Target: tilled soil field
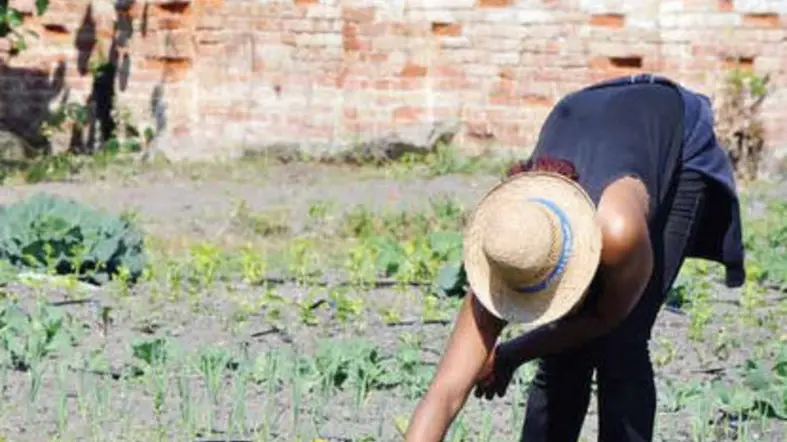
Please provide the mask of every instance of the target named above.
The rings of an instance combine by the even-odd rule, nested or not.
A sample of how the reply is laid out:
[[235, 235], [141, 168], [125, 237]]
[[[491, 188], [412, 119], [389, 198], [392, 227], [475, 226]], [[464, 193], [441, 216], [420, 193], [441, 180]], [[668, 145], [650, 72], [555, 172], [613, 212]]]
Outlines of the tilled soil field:
[[[0, 204], [11, 204], [39, 191], [61, 195], [116, 214], [132, 211], [149, 239], [152, 260], [145, 278], [131, 287], [112, 283], [98, 288], [59, 277], [23, 276], [11, 279], [5, 286], [4, 328], [17, 308], [25, 325], [3, 335], [4, 349], [24, 349], [26, 364], [7, 357], [1, 371], [0, 435], [9, 441], [179, 441], [238, 440], [293, 441], [397, 441], [438, 360], [461, 299], [435, 294], [429, 280], [413, 281], [381, 274], [364, 255], [360, 231], [398, 229], [413, 237], [424, 234], [414, 223], [457, 229], [462, 215], [498, 177], [487, 174], [446, 175], [430, 178], [392, 177], [327, 166], [289, 165], [245, 170], [245, 175], [148, 173], [111, 181], [81, 181], [0, 188]], [[779, 416], [787, 407], [787, 328], [780, 316], [787, 312], [786, 295], [770, 283], [752, 284], [735, 291], [722, 287], [716, 268], [691, 261], [675, 291], [695, 301], [663, 310], [651, 344], [660, 397], [656, 441], [786, 440], [787, 428]], [[471, 397], [447, 439], [455, 441], [517, 441], [533, 364], [523, 367], [505, 398], [486, 401]], [[402, 256], [392, 260], [400, 271], [414, 260], [417, 241], [404, 241]], [[582, 438], [595, 441], [597, 417], [591, 403]], [[751, 207], [761, 207], [765, 197], [748, 200]], [[762, 363], [760, 372], [745, 361]]]

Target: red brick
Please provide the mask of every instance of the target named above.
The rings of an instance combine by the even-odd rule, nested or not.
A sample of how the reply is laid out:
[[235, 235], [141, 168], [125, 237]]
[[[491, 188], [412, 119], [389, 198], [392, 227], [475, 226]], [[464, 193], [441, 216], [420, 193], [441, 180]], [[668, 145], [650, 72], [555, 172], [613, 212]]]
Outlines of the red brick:
[[370, 22], [366, 23], [362, 23], [358, 25], [358, 35], [366, 37], [376, 37], [386, 35], [389, 27], [387, 23], [381, 22]]
[[292, 32], [282, 32], [277, 39], [273, 36], [272, 40], [274, 41], [278, 40], [278, 42], [290, 46], [296, 46], [297, 43], [296, 38], [296, 34]]
[[529, 106], [546, 107], [550, 107], [554, 104], [554, 100], [551, 98], [543, 95], [533, 94], [529, 94], [522, 97], [524, 103]]
[[357, 22], [361, 23], [370, 22], [374, 20], [376, 15], [374, 7], [355, 8], [353, 7], [343, 7], [341, 11], [341, 16], [342, 20], [353, 22]]
[[423, 108], [418, 108], [406, 106], [398, 108], [394, 110], [393, 115], [393, 119], [395, 123], [406, 123], [417, 122], [424, 113]]
[[593, 26], [615, 28], [621, 28], [625, 26], [625, 16], [621, 14], [607, 13], [609, 14], [595, 14], [591, 16], [590, 23]]
[[477, 6], [482, 7], [504, 7], [511, 6], [513, 2], [512, 0], [477, 0]]
[[457, 77], [455, 78], [436, 78], [431, 84], [433, 89], [438, 90], [480, 90], [482, 83], [479, 79], [469, 78]]
[[515, 106], [550, 106], [554, 103], [552, 99], [544, 95], [527, 93], [528, 94], [516, 94], [511, 91], [499, 90], [490, 95], [490, 103], [494, 105]]
[[426, 88], [426, 83], [424, 77], [406, 77], [397, 79], [397, 83], [398, 89], [403, 91], [420, 90]]
[[434, 35], [441, 36], [458, 36], [462, 34], [462, 26], [457, 23], [453, 23], [433, 22], [431, 26], [432, 32]]
[[195, 20], [196, 29], [208, 29], [217, 30], [225, 28], [225, 19], [220, 15], [214, 13], [206, 12], [201, 12]]
[[196, 42], [202, 45], [209, 44], [207, 45], [218, 44], [227, 41], [227, 33], [220, 31], [201, 31], [196, 33]]
[[755, 61], [754, 57], [724, 57], [722, 61], [722, 66], [726, 69], [738, 69], [750, 71], [754, 68]]
[[163, 31], [149, 34], [145, 39], [139, 38], [131, 40], [132, 53], [140, 52], [142, 56], [157, 57], [165, 57], [174, 58], [193, 57], [194, 53], [193, 35], [188, 30], [176, 30], [172, 31]]
[[513, 80], [515, 76], [513, 68], [509, 67], [507, 67], [501, 69], [498, 75], [501, 79], [509, 80]]
[[156, 3], [152, 3], [151, 13], [155, 15], [163, 13], [177, 15], [190, 15], [192, 10], [190, 0], [182, 0], [180, 1], [171, 1]]
[[433, 76], [438, 77], [460, 77], [464, 75], [462, 68], [457, 65], [437, 64], [430, 67], [429, 71]]
[[162, 79], [167, 82], [177, 82], [183, 80], [190, 71], [192, 67], [192, 62], [190, 59], [176, 58], [146, 58], [143, 63], [143, 68], [147, 70], [156, 71], [160, 72]]
[[373, 81], [373, 88], [377, 90], [381, 90], [385, 91], [396, 90], [398, 89], [398, 83], [394, 79], [382, 78], [378, 78]]
[[732, 11], [734, 8], [733, 0], [717, 0], [717, 8], [721, 11]]
[[401, 22], [393, 22], [388, 24], [388, 30], [387, 28], [388, 35], [399, 36], [407, 36], [412, 35], [417, 32], [418, 26], [414, 24], [405, 23]]
[[594, 69], [638, 69], [642, 68], [643, 58], [639, 56], [634, 55], [630, 56], [622, 56], [602, 57], [604, 56], [593, 57], [590, 61], [590, 67]]
[[185, 17], [161, 17], [156, 20], [156, 25], [153, 29], [158, 29], [171, 30], [181, 28], [188, 26], [190, 20]]
[[428, 71], [427, 67], [415, 63], [409, 62], [401, 69], [399, 75], [406, 77], [421, 77], [426, 75]]
[[766, 28], [778, 28], [782, 26], [782, 21], [780, 15], [775, 13], [748, 13], [743, 15], [743, 24], [745, 25]]
[[66, 43], [73, 42], [73, 36], [69, 30], [65, 25], [52, 23], [43, 25], [41, 36], [48, 41], [60, 43]]
[[344, 51], [359, 51], [362, 47], [361, 43], [358, 37], [358, 25], [350, 23], [345, 23], [342, 28], [343, 46]]
[[389, 58], [389, 54], [381, 52], [369, 52], [360, 54], [360, 61], [368, 62], [376, 64], [382, 63], [386, 62]]

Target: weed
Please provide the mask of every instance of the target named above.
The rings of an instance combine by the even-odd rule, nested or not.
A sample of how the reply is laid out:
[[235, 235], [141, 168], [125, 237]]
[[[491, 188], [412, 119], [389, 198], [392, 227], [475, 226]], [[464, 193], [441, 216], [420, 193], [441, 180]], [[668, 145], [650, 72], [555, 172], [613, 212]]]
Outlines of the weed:
[[184, 363], [181, 367], [177, 377], [176, 387], [180, 402], [179, 405], [180, 417], [187, 435], [192, 436], [196, 430], [196, 419], [195, 400], [193, 396], [193, 391], [192, 387], [190, 366]]
[[132, 344], [133, 354], [136, 359], [136, 364], [132, 366], [134, 371], [137, 375], [142, 377], [151, 389], [153, 398], [153, 408], [157, 423], [156, 429], [159, 434], [164, 430], [163, 413], [167, 394], [169, 374], [167, 370], [167, 363], [169, 358], [170, 344], [169, 340], [165, 338], [157, 338], [157, 339], [141, 341]]
[[232, 356], [229, 351], [223, 348], [206, 347], [199, 353], [199, 371], [203, 375], [207, 392], [209, 403], [209, 430], [213, 431], [216, 427], [216, 414], [220, 404], [220, 392], [222, 377], [232, 361]]
[[334, 309], [337, 320], [343, 323], [358, 319], [363, 311], [364, 303], [363, 298], [352, 296], [347, 288], [341, 287], [335, 287], [330, 290], [329, 294], [329, 298]]
[[200, 287], [209, 287], [213, 285], [219, 273], [221, 265], [223, 261], [222, 251], [215, 245], [204, 241], [193, 246], [189, 252], [189, 259], [191, 267], [191, 271], [189, 277], [191, 284]]
[[252, 245], [249, 244], [245, 245], [240, 254], [240, 258], [243, 281], [247, 284], [258, 284], [264, 279], [267, 273], [267, 263], [264, 257], [253, 249]]
[[320, 227], [326, 222], [332, 208], [333, 208], [333, 204], [329, 202], [323, 201], [315, 201], [310, 203], [308, 209], [308, 214], [309, 220], [311, 227], [315, 229]]
[[289, 213], [287, 210], [271, 210], [267, 212], [259, 213], [253, 212], [248, 206], [247, 201], [240, 201], [237, 205], [232, 216], [233, 224], [243, 231], [248, 231], [255, 235], [264, 236], [262, 237], [284, 235], [290, 232]]
[[426, 154], [418, 153], [406, 153], [389, 168], [393, 175], [400, 178], [413, 175], [432, 177], [451, 174], [469, 174], [483, 172], [499, 173], [504, 170], [506, 165], [510, 164], [511, 159], [502, 157], [491, 157], [484, 155], [469, 157], [461, 154], [455, 146], [445, 143], [438, 143], [433, 151]]

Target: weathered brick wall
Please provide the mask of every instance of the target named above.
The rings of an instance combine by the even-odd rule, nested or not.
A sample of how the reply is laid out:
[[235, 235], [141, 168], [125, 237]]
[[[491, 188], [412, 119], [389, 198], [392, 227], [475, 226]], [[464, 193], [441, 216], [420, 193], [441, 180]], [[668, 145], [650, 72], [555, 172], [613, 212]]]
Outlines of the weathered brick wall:
[[[787, 2], [774, 0], [313, 0], [138, 0], [127, 12], [133, 32], [127, 47], [119, 49], [118, 102], [131, 108], [139, 121], [156, 121], [172, 150], [195, 155], [260, 147], [276, 141], [319, 141], [344, 140], [402, 125], [457, 118], [463, 123], [459, 143], [471, 150], [482, 145], [531, 146], [550, 107], [561, 96], [592, 81], [643, 70], [665, 74], [707, 94], [714, 94], [724, 69], [736, 64], [772, 75], [775, 90], [763, 109], [770, 147], [787, 146]], [[70, 100], [84, 100], [90, 92], [92, 81], [83, 68], [90, 52], [107, 51], [117, 13], [109, 0], [56, 0], [43, 18], [27, 17], [31, 28], [41, 32], [41, 39], [2, 68], [2, 116], [31, 123], [45, 106], [68, 91]], [[62, 81], [52, 74], [60, 67]]]

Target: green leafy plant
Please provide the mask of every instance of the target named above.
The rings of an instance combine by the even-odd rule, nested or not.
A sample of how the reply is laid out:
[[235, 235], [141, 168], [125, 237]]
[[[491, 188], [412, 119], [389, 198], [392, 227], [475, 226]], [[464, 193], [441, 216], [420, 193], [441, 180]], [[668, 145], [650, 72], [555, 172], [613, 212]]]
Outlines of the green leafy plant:
[[[0, 2], [0, 37], [9, 39], [12, 45], [12, 51], [17, 52], [27, 49], [27, 43], [26, 36], [38, 37], [36, 33], [30, 30], [21, 30], [24, 23], [24, 17], [21, 10], [8, 6], [8, 0]], [[38, 16], [42, 16], [47, 10], [49, 6], [49, 0], [35, 0], [35, 11]]]
[[216, 412], [220, 404], [221, 382], [224, 374], [227, 369], [233, 366], [234, 359], [232, 355], [227, 349], [219, 347], [204, 347], [199, 355], [199, 370], [204, 378], [210, 404], [210, 430], [216, 429]]
[[449, 143], [441, 141], [436, 144], [434, 149], [427, 154], [410, 152], [406, 152], [398, 159], [392, 163], [390, 168], [395, 175], [400, 177], [414, 172], [431, 177], [452, 174], [470, 174], [480, 172], [497, 172], [504, 168], [506, 164], [510, 163], [510, 159], [503, 157], [485, 156], [487, 155], [470, 156], [462, 154], [456, 147]]
[[462, 263], [462, 237], [460, 232], [450, 231], [436, 232], [430, 235], [429, 239], [433, 254], [432, 259], [436, 261], [440, 266], [437, 276], [436, 287], [440, 293], [450, 296], [461, 296], [465, 292], [467, 284], [465, 269]]
[[240, 266], [242, 270], [242, 274], [243, 282], [247, 284], [259, 284], [267, 274], [267, 268], [268, 264], [264, 256], [262, 256], [259, 252], [255, 251], [251, 245], [247, 244], [243, 248], [240, 255]]
[[726, 404], [734, 407], [738, 412], [749, 411], [763, 413], [767, 416], [787, 420], [787, 349], [783, 349], [775, 363], [767, 364], [760, 360], [748, 359], [744, 365], [742, 376], [744, 382], [733, 397]]
[[52, 271], [59, 274], [76, 274], [80, 279], [99, 284], [108, 282], [125, 267], [129, 283], [135, 282], [142, 273], [146, 262], [146, 257], [143, 251], [143, 236], [129, 221], [90, 208], [69, 199], [39, 192], [25, 200], [0, 209], [0, 258], [20, 268], [30, 268], [40, 271]]
[[167, 370], [167, 365], [171, 355], [171, 342], [166, 338], [160, 337], [155, 339], [139, 341], [132, 344], [133, 355], [137, 362], [132, 365], [132, 372], [138, 376], [143, 376], [144, 380], [148, 383], [152, 391], [153, 399], [153, 407], [159, 430], [163, 428], [162, 417], [164, 410], [167, 391], [169, 374]]
[[89, 115], [90, 111], [87, 105], [71, 102], [62, 104], [58, 109], [56, 109], [48, 119], [41, 123], [40, 131], [44, 136], [51, 137], [58, 132], [64, 131], [66, 123], [71, 123], [72, 128], [76, 130], [80, 130], [87, 126], [89, 122]]
[[774, 200], [768, 202], [762, 215], [748, 218], [743, 231], [743, 237], [749, 263], [746, 271], [751, 274], [751, 279], [761, 284], [781, 290], [787, 289], [787, 221], [787, 203], [783, 200]]
[[206, 242], [201, 242], [190, 248], [189, 259], [191, 270], [189, 277], [191, 283], [199, 287], [208, 287], [212, 285], [220, 274], [221, 266], [224, 261], [222, 251], [214, 244]]
[[0, 309], [0, 348], [5, 352], [13, 367], [22, 370], [38, 367], [41, 361], [50, 354], [73, 343], [75, 336], [67, 325], [65, 316], [57, 309], [38, 302], [35, 311], [31, 314], [25, 313], [17, 302], [5, 301]]
[[26, 417], [30, 418], [35, 415], [35, 405], [43, 386], [44, 373], [47, 357], [75, 343], [75, 336], [66, 322], [65, 316], [59, 311], [42, 303], [37, 303], [34, 311], [30, 314], [25, 313], [17, 302], [5, 302], [0, 311], [0, 348], [3, 354], [3, 363], [8, 364], [15, 369], [26, 371], [30, 382], [26, 404]]

